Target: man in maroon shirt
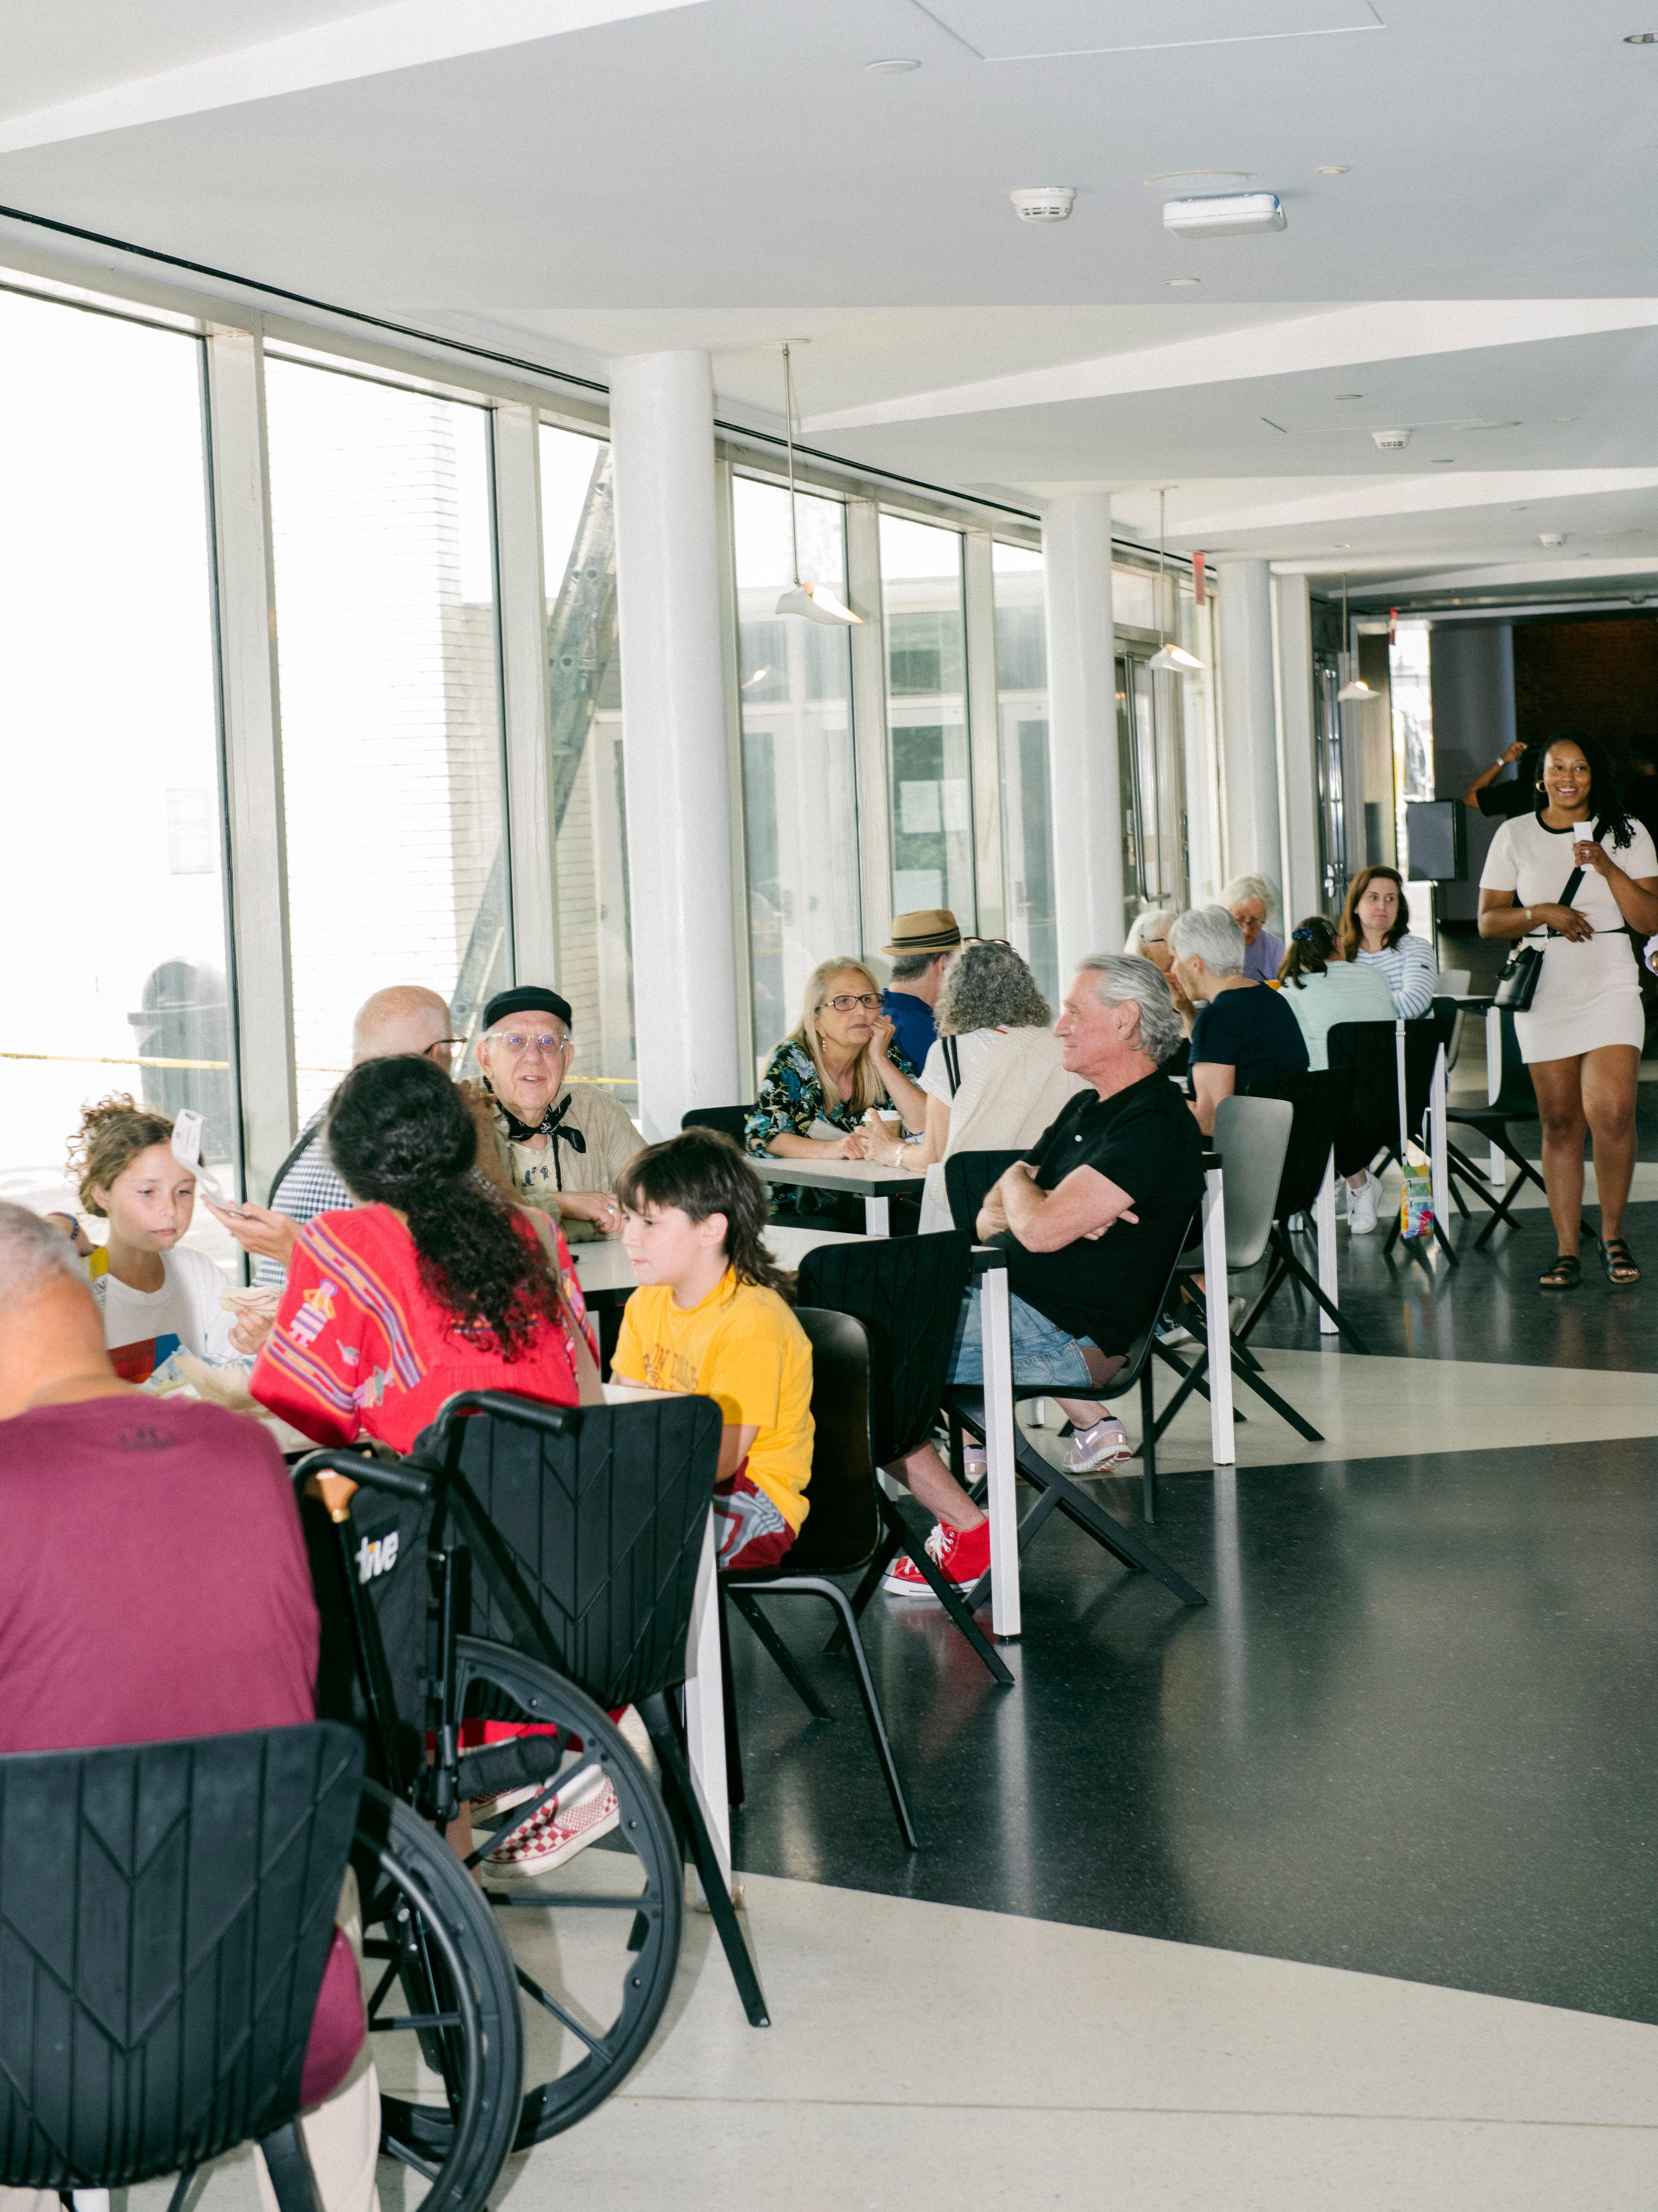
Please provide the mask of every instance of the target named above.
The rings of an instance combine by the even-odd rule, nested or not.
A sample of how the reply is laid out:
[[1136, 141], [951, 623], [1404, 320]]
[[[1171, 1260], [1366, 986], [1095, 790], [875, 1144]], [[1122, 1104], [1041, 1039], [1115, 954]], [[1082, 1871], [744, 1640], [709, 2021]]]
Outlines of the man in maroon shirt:
[[[291, 1483], [275, 1443], [257, 1422], [199, 1402], [153, 1398], [118, 1379], [105, 1351], [102, 1322], [81, 1263], [58, 1229], [19, 1206], [0, 1201], [0, 1753], [136, 1743], [292, 1725], [314, 1720], [319, 1625]], [[317, 2005], [302, 2079], [306, 2142], [325, 2212], [377, 2212], [378, 2083], [367, 2044], [356, 1960], [343, 1934], [337, 1934]], [[260, 2158], [258, 2178], [269, 2212], [276, 2206]]]

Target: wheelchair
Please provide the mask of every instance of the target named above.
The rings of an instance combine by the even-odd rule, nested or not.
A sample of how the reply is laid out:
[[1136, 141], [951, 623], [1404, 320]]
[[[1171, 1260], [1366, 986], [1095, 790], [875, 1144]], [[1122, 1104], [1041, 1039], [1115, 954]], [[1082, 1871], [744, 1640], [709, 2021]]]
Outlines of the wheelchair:
[[[617, 1728], [588, 1696], [538, 1659], [471, 1633], [473, 1555], [453, 1528], [442, 1468], [374, 1447], [311, 1452], [293, 1467], [323, 1628], [319, 1714], [350, 1722], [364, 1740], [371, 1784], [363, 1803], [386, 1844], [364, 1887], [365, 2007], [382, 2090], [382, 2149], [440, 2187], [479, 2154], [460, 2154], [476, 2106], [501, 2116], [501, 2157], [545, 2140], [579, 2122], [616, 2087], [641, 2057], [665, 2008], [677, 1963], [684, 1907], [682, 1849], [654, 1782]], [[617, 1826], [564, 1866], [526, 1881], [495, 1876], [488, 1857], [561, 1793], [602, 1770], [617, 1794]], [[421, 1897], [399, 1881], [398, 1842], [416, 1832], [444, 1865]], [[465, 1861], [444, 1838], [450, 1822], [481, 1798], [495, 1802]], [[465, 1721], [532, 1723], [539, 1732], [474, 1747], [462, 1742]], [[465, 1982], [480, 2017], [481, 2039], [465, 2033]], [[446, 1948], [430, 1917], [455, 1900]]]

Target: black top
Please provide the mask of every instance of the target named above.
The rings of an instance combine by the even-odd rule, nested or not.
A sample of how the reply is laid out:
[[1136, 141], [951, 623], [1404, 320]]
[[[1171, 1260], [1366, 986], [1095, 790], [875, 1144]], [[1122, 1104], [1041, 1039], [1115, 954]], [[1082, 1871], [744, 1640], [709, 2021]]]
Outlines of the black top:
[[1137, 1222], [1119, 1219], [1099, 1240], [1079, 1239], [1056, 1253], [1032, 1254], [1008, 1231], [993, 1240], [1008, 1252], [1010, 1290], [1072, 1338], [1086, 1337], [1108, 1354], [1124, 1352], [1151, 1316], [1202, 1193], [1202, 1139], [1195, 1119], [1174, 1084], [1160, 1069], [1103, 1100], [1090, 1090], [1078, 1094], [1025, 1158], [1035, 1167], [1037, 1187], [1052, 1191], [1077, 1167], [1089, 1166], [1131, 1194]]
[[1252, 1082], [1261, 1076], [1306, 1071], [1310, 1064], [1304, 1034], [1291, 1008], [1279, 993], [1263, 984], [1225, 991], [1200, 1008], [1195, 1018], [1190, 1047], [1190, 1066], [1206, 1062], [1235, 1066], [1234, 1092], [1242, 1094]]
[[1521, 773], [1515, 777], [1498, 779], [1476, 793], [1478, 809], [1483, 816], [1502, 819], [1515, 818], [1533, 811], [1537, 803], [1534, 767], [1529, 767], [1527, 759], [1520, 763]]

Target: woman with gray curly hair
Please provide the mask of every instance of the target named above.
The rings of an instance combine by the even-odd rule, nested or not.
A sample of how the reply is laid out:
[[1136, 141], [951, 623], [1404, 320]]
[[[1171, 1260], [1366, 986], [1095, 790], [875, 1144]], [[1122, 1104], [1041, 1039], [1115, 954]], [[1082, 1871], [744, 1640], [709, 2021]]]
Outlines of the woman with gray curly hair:
[[1015, 1148], [1034, 1142], [1080, 1085], [1063, 1067], [1063, 1048], [1051, 1034], [1052, 1012], [1023, 958], [1005, 941], [973, 939], [965, 943], [947, 968], [935, 1011], [938, 1037], [930, 1050], [920, 1081], [926, 1099], [926, 1122], [919, 1142], [905, 1142], [881, 1125], [868, 1122], [855, 1137], [861, 1156], [926, 1175], [921, 1228], [924, 1232], [951, 1227], [944, 1187], [943, 1160], [952, 1151]]

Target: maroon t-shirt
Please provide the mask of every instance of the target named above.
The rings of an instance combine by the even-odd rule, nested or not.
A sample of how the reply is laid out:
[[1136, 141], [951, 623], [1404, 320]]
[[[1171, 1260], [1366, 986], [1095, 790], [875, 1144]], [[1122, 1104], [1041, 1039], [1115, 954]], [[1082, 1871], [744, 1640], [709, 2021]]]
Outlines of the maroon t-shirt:
[[[276, 1445], [257, 1422], [205, 1404], [125, 1394], [27, 1412], [0, 1425], [0, 1752], [15, 1753], [148, 1742], [299, 1724], [314, 1720], [319, 1625], [292, 1484]], [[308, 2106], [337, 2088], [361, 2046], [365, 2029], [357, 1969], [348, 1942], [337, 1933], [319, 1995], [302, 2078], [302, 2101]]]

